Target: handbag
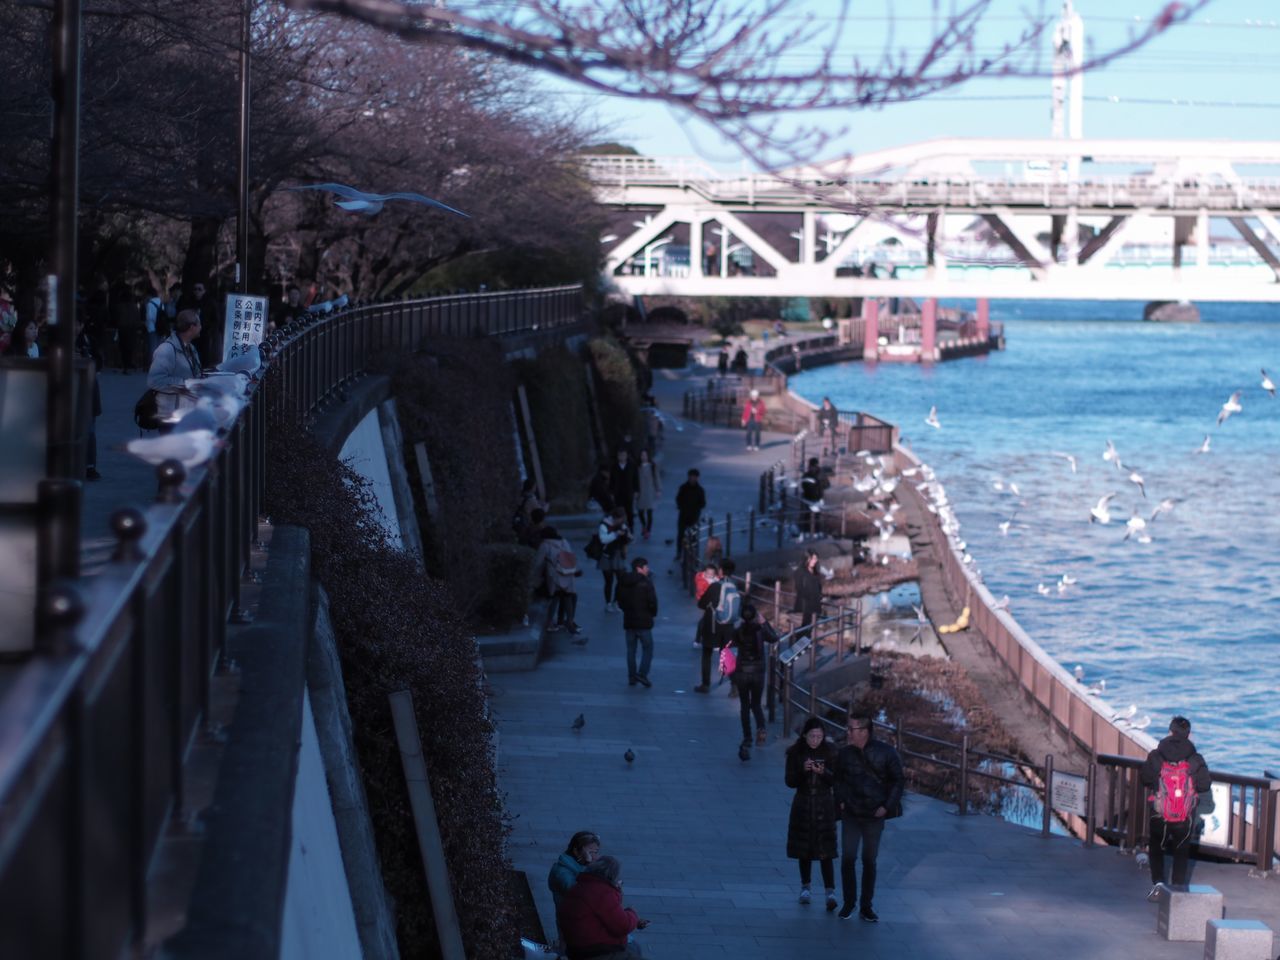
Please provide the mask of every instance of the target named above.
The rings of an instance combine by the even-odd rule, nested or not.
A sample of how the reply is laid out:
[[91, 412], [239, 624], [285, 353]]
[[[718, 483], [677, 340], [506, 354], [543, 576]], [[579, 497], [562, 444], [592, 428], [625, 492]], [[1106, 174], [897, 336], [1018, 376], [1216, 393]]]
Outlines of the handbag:
[[135, 404], [134, 415], [135, 423], [140, 430], [155, 430], [159, 428], [160, 424], [158, 407], [157, 392], [153, 389], [147, 388]]
[[722, 676], [730, 676], [737, 670], [737, 657], [732, 648], [727, 645], [721, 648], [719, 665]]

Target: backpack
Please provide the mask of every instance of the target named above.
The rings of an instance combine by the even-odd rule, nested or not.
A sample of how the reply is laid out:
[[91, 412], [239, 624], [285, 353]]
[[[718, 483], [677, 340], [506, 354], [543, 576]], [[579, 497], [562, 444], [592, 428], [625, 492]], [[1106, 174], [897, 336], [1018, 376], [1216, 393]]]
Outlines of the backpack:
[[597, 532], [593, 534], [591, 539], [584, 550], [585, 555], [590, 559], [598, 561], [604, 556], [604, 545]]
[[1156, 815], [1171, 823], [1182, 823], [1189, 819], [1196, 805], [1197, 795], [1191, 784], [1189, 764], [1186, 760], [1175, 763], [1163, 761], [1160, 768], [1157, 791], [1153, 801]]
[[741, 602], [741, 597], [736, 587], [731, 580], [725, 579], [722, 583], [720, 595], [714, 611], [714, 618], [717, 625], [725, 626], [734, 624], [740, 616]]
[[569, 550], [559, 550], [554, 560], [555, 569], [558, 574], [565, 577], [576, 576], [579, 572], [575, 554]]

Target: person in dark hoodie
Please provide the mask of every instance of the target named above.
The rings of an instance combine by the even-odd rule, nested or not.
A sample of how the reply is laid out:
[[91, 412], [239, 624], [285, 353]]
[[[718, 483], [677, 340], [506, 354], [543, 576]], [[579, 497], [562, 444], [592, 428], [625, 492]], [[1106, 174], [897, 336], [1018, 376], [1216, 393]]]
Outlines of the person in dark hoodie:
[[1183, 716], [1173, 716], [1169, 728], [1169, 733], [1147, 757], [1140, 771], [1141, 782], [1150, 792], [1152, 807], [1149, 823], [1149, 862], [1152, 884], [1148, 899], [1157, 900], [1164, 881], [1165, 851], [1172, 851], [1172, 887], [1184, 887], [1187, 881], [1190, 846], [1201, 816], [1212, 813], [1214, 808], [1211, 790], [1211, 776], [1205, 761], [1189, 738], [1191, 722]]
[[[889, 744], [873, 737], [873, 721], [867, 714], [854, 713], [847, 721], [848, 742], [836, 756], [834, 788], [842, 820], [840, 869], [843, 891], [843, 903], [838, 916], [843, 920], [851, 917], [857, 899], [861, 920], [875, 923], [879, 919], [872, 907], [875, 890], [878, 852], [886, 820], [901, 815], [904, 784], [903, 768], [897, 751]], [[863, 866], [861, 896], [859, 901], [856, 867], [860, 847]]]
[[[649, 575], [650, 571], [647, 559], [638, 557], [631, 561], [631, 572], [622, 574], [617, 589], [617, 604], [623, 614], [623, 627], [625, 632], [629, 685], [640, 684], [647, 688], [653, 686], [648, 676], [652, 660], [653, 650], [652, 630], [658, 609], [656, 591]], [[641, 651], [641, 659], [638, 667], [636, 661], [637, 645]]]
[[821, 611], [823, 595], [823, 577], [819, 567], [819, 557], [817, 552], [811, 549], [807, 551], [804, 563], [796, 572], [794, 579], [795, 601], [792, 611], [801, 615], [800, 625], [793, 634], [793, 642], [798, 641], [806, 632], [810, 631], [816, 620], [821, 617]]

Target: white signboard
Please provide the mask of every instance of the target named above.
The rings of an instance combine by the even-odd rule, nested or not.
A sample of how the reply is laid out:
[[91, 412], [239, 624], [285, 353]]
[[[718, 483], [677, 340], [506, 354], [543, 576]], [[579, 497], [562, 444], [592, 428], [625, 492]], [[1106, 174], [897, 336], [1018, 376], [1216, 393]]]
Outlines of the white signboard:
[[232, 293], [226, 296], [224, 331], [223, 362], [227, 361], [247, 351], [249, 347], [260, 344], [264, 336], [267, 319], [267, 299], [263, 297]]
[[[1231, 806], [1230, 785], [1225, 783], [1213, 783], [1211, 788], [1214, 805], [1214, 812], [1203, 817], [1203, 830], [1199, 839], [1202, 844], [1229, 847], [1228, 822]], [[1246, 814], [1250, 820], [1252, 811], [1247, 810]]]
[[1056, 810], [1075, 814], [1084, 817], [1088, 813], [1087, 779], [1080, 776], [1054, 771], [1051, 784], [1051, 807]]

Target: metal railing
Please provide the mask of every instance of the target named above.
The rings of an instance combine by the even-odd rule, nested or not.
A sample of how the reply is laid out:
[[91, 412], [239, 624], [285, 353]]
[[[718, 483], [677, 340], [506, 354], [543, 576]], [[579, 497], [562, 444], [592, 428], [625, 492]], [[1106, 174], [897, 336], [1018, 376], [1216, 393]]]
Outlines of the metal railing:
[[289, 326], [262, 345], [268, 365], [214, 458], [189, 472], [173, 461], [158, 467], [159, 496], [146, 512], [125, 506], [110, 517], [119, 544], [111, 561], [92, 579], [53, 584], [43, 616], [50, 626], [31, 660], [4, 669], [0, 691], [0, 937], [0, 956], [115, 960], [122, 945], [143, 936], [149, 916], [145, 882], [166, 825], [186, 820], [183, 768], [188, 750], [208, 722], [212, 679], [225, 645], [228, 620], [243, 619], [241, 585], [257, 535], [271, 425], [288, 416], [308, 418], [383, 350], [416, 348], [426, 337], [530, 334], [567, 328], [581, 322], [582, 288], [572, 287], [461, 296], [363, 307]]

